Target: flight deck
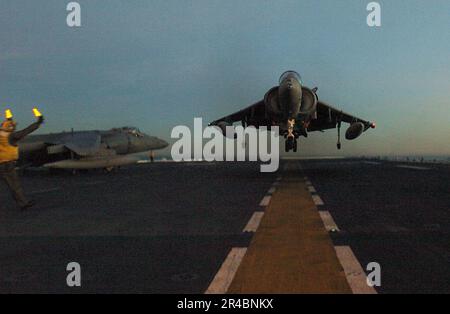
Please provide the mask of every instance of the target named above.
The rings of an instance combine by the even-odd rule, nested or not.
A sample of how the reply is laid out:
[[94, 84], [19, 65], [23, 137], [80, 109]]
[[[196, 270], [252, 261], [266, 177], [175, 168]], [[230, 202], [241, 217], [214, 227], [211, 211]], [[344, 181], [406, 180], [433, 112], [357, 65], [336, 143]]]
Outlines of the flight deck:
[[[54, 174], [41, 170], [25, 172], [22, 177], [25, 192], [39, 204], [25, 213], [15, 208], [5, 187], [0, 184], [0, 196], [3, 201], [0, 213], [0, 293], [11, 293], [252, 293], [450, 293], [450, 192], [450, 165], [358, 159], [282, 160], [279, 171], [275, 173], [259, 173], [259, 163], [243, 162], [192, 162], [188, 163], [158, 162], [122, 168], [111, 173], [91, 172], [72, 175], [66, 173]], [[82, 286], [70, 288], [66, 283], [68, 262], [78, 262], [82, 270]], [[381, 286], [371, 287], [366, 284], [367, 265], [373, 261], [381, 265]]]

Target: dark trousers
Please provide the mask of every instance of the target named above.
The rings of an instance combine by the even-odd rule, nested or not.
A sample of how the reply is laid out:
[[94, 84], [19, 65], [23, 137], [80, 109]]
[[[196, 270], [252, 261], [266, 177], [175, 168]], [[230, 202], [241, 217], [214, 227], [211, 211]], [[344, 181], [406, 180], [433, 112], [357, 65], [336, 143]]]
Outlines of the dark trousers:
[[19, 207], [25, 206], [28, 202], [25, 196], [16, 171], [15, 168], [16, 162], [5, 162], [0, 164], [0, 176], [5, 182], [9, 188], [12, 196], [16, 202]]

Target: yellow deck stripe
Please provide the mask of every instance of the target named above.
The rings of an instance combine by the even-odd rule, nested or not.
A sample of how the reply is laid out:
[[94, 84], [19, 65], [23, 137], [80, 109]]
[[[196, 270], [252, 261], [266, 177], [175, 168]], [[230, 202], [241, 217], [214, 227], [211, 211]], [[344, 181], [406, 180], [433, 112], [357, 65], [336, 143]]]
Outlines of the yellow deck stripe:
[[340, 264], [331, 240], [325, 228], [299, 169], [295, 170], [288, 166], [289, 170], [283, 175], [283, 179], [273, 196], [262, 220], [227, 292], [232, 293], [351, 293], [343, 268]]

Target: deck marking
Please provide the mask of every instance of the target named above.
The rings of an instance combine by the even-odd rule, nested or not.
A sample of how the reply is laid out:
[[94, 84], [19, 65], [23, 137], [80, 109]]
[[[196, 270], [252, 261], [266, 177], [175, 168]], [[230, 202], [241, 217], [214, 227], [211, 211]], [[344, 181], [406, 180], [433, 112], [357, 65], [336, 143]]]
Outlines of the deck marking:
[[307, 186], [308, 186], [312, 185], [311, 181], [307, 180], [305, 182]]
[[266, 195], [261, 201], [259, 205], [262, 206], [268, 206], [270, 202], [271, 198], [271, 196], [270, 195]]
[[41, 194], [51, 192], [58, 191], [62, 189], [60, 188], [48, 188], [50, 189], [39, 190], [30, 192], [29, 194], [32, 195], [37, 194]]
[[339, 231], [339, 229], [329, 211], [319, 211], [319, 214], [324, 224], [326, 230], [329, 231]]
[[230, 252], [212, 281], [209, 286], [205, 293], [206, 294], [222, 294], [226, 293], [231, 283], [242, 260], [248, 248], [232, 248]]
[[343, 268], [348, 282], [354, 294], [377, 294], [377, 291], [372, 287], [367, 284], [367, 280], [365, 272], [353, 253], [353, 252], [349, 246], [335, 246], [336, 253], [339, 260]]
[[314, 156], [306, 157], [302, 157], [284, 156], [286, 157], [281, 157], [281, 160], [293, 161], [302, 160], [315, 160], [313, 159], [322, 160], [330, 160], [337, 159], [335, 160], [341, 159], [345, 159], [348, 157], [342, 156]]
[[243, 231], [244, 232], [256, 232], [257, 229], [259, 225], [264, 214], [265, 213], [261, 211], [257, 211], [253, 213], [253, 214]]
[[264, 215], [257, 230], [254, 234], [247, 251], [226, 293], [235, 294], [282, 293], [351, 293], [352, 291], [348, 283], [329, 234], [325, 229], [316, 206], [306, 186], [301, 172], [291, 172], [285, 175], [281, 185], [273, 195], [269, 205], [264, 210]]
[[380, 162], [368, 161], [363, 161], [363, 163], [373, 165], [380, 165], [381, 163]]
[[430, 170], [430, 168], [424, 167], [415, 166], [403, 165], [397, 165], [398, 168], [405, 168], [409, 169], [422, 170]]
[[105, 183], [107, 181], [93, 181], [91, 182], [87, 182], [80, 184], [79, 184], [76, 186], [82, 187], [96, 185]]
[[316, 189], [313, 187], [315, 186], [309, 185], [307, 187], [310, 193], [317, 193]]
[[313, 194], [311, 195], [313, 200], [315, 204], [315, 205], [320, 206], [324, 205], [324, 203], [320, 196], [316, 194]]
[[276, 190], [276, 187], [272, 186], [268, 191], [267, 193], [269, 194], [273, 194]]

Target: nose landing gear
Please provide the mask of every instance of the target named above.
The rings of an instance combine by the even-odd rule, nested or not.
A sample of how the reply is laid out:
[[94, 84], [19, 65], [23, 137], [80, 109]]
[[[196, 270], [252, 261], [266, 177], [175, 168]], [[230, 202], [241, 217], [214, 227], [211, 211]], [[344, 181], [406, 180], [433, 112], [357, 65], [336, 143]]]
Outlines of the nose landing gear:
[[286, 137], [285, 146], [285, 151], [288, 152], [292, 150], [294, 151], [292, 152], [297, 152], [297, 137], [298, 137], [294, 132], [295, 120], [293, 119], [289, 119], [287, 125], [288, 123], [288, 128]]
[[297, 139], [294, 137], [288, 137], [285, 142], [285, 151], [288, 152], [292, 150], [293, 152], [297, 152]]

